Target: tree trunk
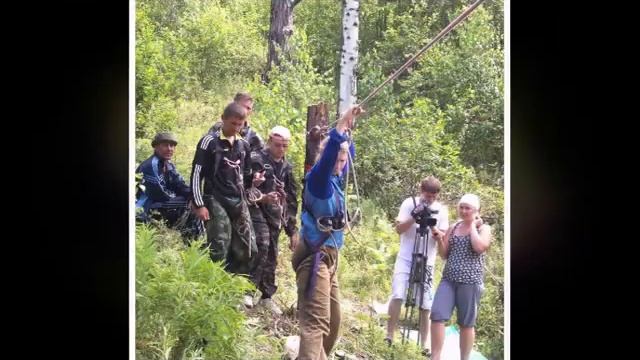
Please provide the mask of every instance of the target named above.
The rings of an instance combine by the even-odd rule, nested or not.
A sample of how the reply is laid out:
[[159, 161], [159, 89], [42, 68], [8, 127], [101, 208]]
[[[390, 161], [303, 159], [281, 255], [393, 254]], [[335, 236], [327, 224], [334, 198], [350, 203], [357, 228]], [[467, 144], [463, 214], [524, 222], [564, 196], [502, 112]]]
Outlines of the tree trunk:
[[263, 77], [264, 82], [268, 81], [267, 75], [273, 65], [280, 66], [280, 55], [285, 55], [288, 51], [288, 39], [293, 33], [293, 8], [302, 0], [271, 0], [271, 7], [270, 26], [268, 44], [268, 52], [267, 67]]
[[327, 104], [321, 102], [316, 105], [312, 105], [308, 106], [306, 130], [307, 130], [305, 161], [304, 170], [305, 176], [314, 164], [318, 153], [318, 147], [324, 136], [328, 125], [328, 109]]
[[338, 113], [338, 117], [346, 110], [355, 103], [357, 91], [357, 78], [356, 73], [358, 58], [358, 40], [359, 18], [359, 0], [343, 0], [343, 11], [342, 32], [343, 44], [341, 53], [339, 90]]

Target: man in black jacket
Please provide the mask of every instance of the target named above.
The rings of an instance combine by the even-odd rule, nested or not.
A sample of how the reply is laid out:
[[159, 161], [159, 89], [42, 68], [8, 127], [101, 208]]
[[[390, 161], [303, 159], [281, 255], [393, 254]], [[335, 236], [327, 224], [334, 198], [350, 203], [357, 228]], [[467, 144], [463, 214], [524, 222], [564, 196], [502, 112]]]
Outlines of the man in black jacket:
[[270, 131], [266, 148], [252, 153], [254, 171], [263, 171], [265, 180], [258, 188], [263, 195], [250, 209], [251, 216], [256, 235], [258, 254], [255, 265], [251, 275], [253, 281], [262, 294], [259, 304], [264, 306], [279, 316], [282, 312], [271, 298], [277, 288], [275, 281], [275, 273], [277, 264], [278, 246], [278, 240], [280, 233], [283, 228], [290, 239], [290, 249], [294, 248], [298, 241], [298, 236], [296, 223], [297, 205], [297, 188], [294, 178], [292, 165], [285, 158], [291, 136], [290, 132], [286, 127], [276, 126]]
[[247, 113], [245, 108], [233, 102], [225, 107], [222, 118], [224, 123], [218, 131], [206, 134], [198, 143], [192, 166], [191, 183], [195, 216], [206, 223], [207, 239], [213, 261], [224, 260], [226, 268], [230, 273], [249, 274], [257, 249], [255, 238], [246, 201], [246, 191], [253, 185], [257, 186], [265, 179], [253, 176], [251, 168], [250, 144], [239, 133], [245, 124]]
[[[247, 92], [238, 92], [235, 96], [233, 101], [243, 107], [247, 111], [247, 115], [245, 119], [245, 123], [239, 134], [249, 143], [251, 151], [256, 151], [261, 150], [264, 146], [263, 141], [260, 137], [250, 126], [250, 116], [253, 112], [254, 100]], [[223, 124], [222, 119], [213, 125], [207, 133], [212, 134], [220, 130]]]

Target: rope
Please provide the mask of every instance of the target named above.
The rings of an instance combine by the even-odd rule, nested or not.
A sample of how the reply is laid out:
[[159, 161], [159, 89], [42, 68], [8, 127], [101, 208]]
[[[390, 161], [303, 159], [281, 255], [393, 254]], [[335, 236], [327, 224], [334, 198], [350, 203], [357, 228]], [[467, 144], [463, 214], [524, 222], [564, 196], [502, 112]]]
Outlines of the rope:
[[[359, 188], [357, 180], [357, 174], [356, 170], [355, 163], [352, 158], [350, 152], [348, 152], [348, 158], [350, 166], [350, 169], [353, 168], [354, 186], [356, 193], [357, 206], [357, 210], [361, 210], [361, 205], [359, 192]], [[355, 213], [354, 216], [355, 218]]]
[[426, 45], [386, 79], [385, 81], [376, 88], [358, 104], [362, 106], [375, 96], [381, 89], [385, 85], [396, 78], [422, 55], [427, 50], [452, 30], [485, 0], [478, 0], [464, 11], [438, 34]]
[[[478, 0], [472, 4], [435, 36], [429, 43], [422, 48], [399, 68], [395, 71], [382, 83], [367, 95], [357, 106], [362, 106], [374, 97], [386, 84], [395, 79], [411, 65], [425, 52], [437, 42], [450, 32], [473, 12], [484, 0]], [[332, 123], [330, 127], [334, 127], [337, 122], [337, 120]]]
[[258, 207], [258, 201], [259, 201], [264, 197], [261, 191], [255, 187], [251, 186], [253, 187], [249, 188], [246, 192], [247, 200], [252, 206]]
[[355, 165], [351, 156], [351, 152], [347, 150], [348, 158], [349, 169], [347, 172], [345, 184], [345, 191], [344, 218], [346, 226], [348, 230], [347, 234], [350, 234], [357, 243], [361, 243], [356, 237], [351, 226], [351, 222], [348, 221], [347, 213], [348, 205], [348, 193], [347, 195], [349, 180], [349, 173], [353, 172], [354, 182], [354, 188], [356, 192], [356, 202], [357, 200], [356, 208], [354, 211], [353, 219], [356, 219], [356, 216], [361, 215], [361, 205], [359, 191], [359, 187], [357, 182], [357, 178], [355, 169]]
[[281, 218], [282, 225], [286, 224], [287, 220], [287, 195], [284, 189], [285, 185], [283, 181], [280, 181], [274, 173], [273, 176], [273, 180], [275, 184], [277, 193], [279, 194], [279, 204], [281, 207], [280, 219]]
[[[227, 158], [228, 157], [223, 157], [223, 159], [227, 165], [235, 170], [237, 181], [237, 185], [240, 191], [241, 199], [248, 199], [248, 195], [245, 191], [241, 173], [240, 164], [240, 160], [232, 161]], [[251, 258], [251, 241], [249, 241], [248, 248], [248, 254]], [[240, 201], [241, 205], [248, 206], [244, 201]], [[260, 194], [260, 199], [262, 196]], [[247, 210], [248, 213], [248, 207]]]

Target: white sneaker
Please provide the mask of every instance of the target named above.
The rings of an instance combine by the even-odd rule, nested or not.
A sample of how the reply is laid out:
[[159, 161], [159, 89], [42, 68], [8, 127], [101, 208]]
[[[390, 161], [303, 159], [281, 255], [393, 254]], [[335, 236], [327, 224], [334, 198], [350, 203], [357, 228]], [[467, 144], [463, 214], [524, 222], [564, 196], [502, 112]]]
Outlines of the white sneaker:
[[254, 306], [253, 303], [253, 297], [250, 295], [245, 295], [243, 301], [244, 306], [248, 308], [252, 308]]
[[272, 312], [277, 315], [282, 315], [283, 313], [281, 310], [270, 297], [266, 299], [261, 299], [258, 304], [268, 309]]

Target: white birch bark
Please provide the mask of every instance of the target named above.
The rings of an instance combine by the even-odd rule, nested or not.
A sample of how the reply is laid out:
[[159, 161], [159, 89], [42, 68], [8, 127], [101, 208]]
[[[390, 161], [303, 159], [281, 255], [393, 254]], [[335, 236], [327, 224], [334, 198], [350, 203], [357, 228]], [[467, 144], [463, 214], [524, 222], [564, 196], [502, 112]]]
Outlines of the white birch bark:
[[341, 54], [340, 66], [338, 114], [342, 114], [348, 108], [355, 103], [357, 91], [356, 87], [357, 83], [356, 73], [358, 58], [358, 40], [359, 18], [359, 0], [343, 0], [343, 10], [342, 33], [343, 42]]

